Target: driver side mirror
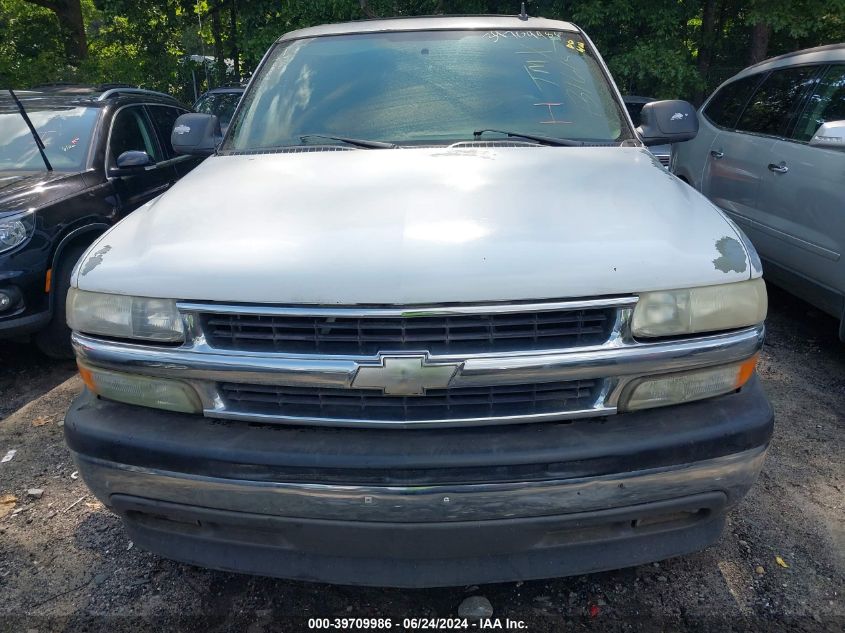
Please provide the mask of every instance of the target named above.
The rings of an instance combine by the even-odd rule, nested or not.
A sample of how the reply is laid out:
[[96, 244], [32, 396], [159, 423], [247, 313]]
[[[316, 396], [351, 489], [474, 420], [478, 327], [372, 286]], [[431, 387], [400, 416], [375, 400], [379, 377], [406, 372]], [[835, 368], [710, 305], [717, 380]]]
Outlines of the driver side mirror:
[[213, 154], [222, 139], [222, 134], [219, 120], [216, 115], [197, 113], [186, 113], [176, 119], [171, 136], [171, 143], [175, 152], [181, 154], [207, 156]]
[[114, 166], [109, 169], [108, 175], [114, 177], [126, 176], [141, 173], [151, 167], [156, 166], [154, 161], [145, 151], [132, 150], [121, 153], [117, 158]]
[[696, 110], [690, 103], [680, 100], [665, 100], [646, 103], [643, 107], [640, 116], [641, 124], [636, 130], [646, 145], [656, 145], [677, 143], [690, 140], [697, 135], [699, 125]]
[[813, 136], [809, 143], [810, 146], [831, 149], [836, 149], [845, 150], [845, 120], [839, 121], [832, 121], [822, 124]]

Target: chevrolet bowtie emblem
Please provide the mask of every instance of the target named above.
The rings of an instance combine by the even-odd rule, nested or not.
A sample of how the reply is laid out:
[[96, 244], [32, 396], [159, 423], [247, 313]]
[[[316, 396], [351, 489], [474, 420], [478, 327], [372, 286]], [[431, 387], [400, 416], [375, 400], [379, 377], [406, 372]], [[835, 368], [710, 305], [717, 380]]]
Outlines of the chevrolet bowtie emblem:
[[381, 389], [385, 395], [402, 396], [423, 395], [427, 389], [446, 389], [460, 365], [456, 363], [428, 364], [426, 356], [382, 356], [380, 366], [359, 366], [351, 385], [354, 388], [366, 388]]

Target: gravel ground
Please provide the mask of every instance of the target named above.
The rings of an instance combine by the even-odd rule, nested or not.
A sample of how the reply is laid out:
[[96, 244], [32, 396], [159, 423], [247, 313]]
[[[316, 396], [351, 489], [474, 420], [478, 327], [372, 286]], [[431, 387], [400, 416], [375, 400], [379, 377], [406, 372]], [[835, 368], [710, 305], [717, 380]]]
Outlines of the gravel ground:
[[[707, 551], [646, 566], [565, 579], [434, 590], [372, 589], [299, 583], [210, 571], [165, 560], [132, 546], [118, 520], [90, 495], [75, 471], [62, 439], [63, 411], [81, 386], [70, 364], [57, 364], [41, 358], [33, 348], [0, 342], [0, 457], [16, 448], [14, 459], [0, 465], [0, 631], [77, 631], [280, 631], [307, 630], [307, 617], [410, 617], [453, 617], [463, 599], [482, 594], [492, 603], [495, 618], [521, 620], [529, 631], [749, 630], [772, 631], [843, 631], [845, 627], [845, 471], [843, 445], [845, 426], [845, 347], [836, 340], [834, 321], [794, 298], [772, 288], [768, 335], [759, 370], [776, 412], [776, 432], [762, 475], [743, 504], [732, 513], [721, 541]], [[40, 499], [27, 496], [30, 488], [44, 489]]]

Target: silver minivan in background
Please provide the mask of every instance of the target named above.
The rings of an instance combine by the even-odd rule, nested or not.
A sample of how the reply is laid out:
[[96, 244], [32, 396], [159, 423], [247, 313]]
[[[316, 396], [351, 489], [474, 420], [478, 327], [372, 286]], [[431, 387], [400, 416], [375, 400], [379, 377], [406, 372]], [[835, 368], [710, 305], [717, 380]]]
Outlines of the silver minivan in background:
[[765, 278], [840, 319], [839, 337], [845, 342], [845, 44], [835, 44], [783, 55], [749, 67], [720, 86], [698, 111], [700, 130], [694, 140], [676, 146], [671, 167], [674, 173], [710, 198], [746, 232], [764, 261]]

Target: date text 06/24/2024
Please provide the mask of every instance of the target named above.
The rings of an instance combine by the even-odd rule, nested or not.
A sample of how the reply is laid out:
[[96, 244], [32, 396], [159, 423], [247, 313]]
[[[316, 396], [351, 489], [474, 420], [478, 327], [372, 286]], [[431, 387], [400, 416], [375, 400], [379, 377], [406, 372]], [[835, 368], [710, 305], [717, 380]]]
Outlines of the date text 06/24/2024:
[[[476, 620], [470, 620], [466, 618], [414, 618], [404, 618], [401, 622], [401, 629], [406, 631], [419, 630], [467, 630], [471, 629], [486, 630], [526, 630], [526, 623], [522, 620], [515, 620], [508, 618], [483, 618]], [[358, 630], [362, 629], [385, 630], [392, 630], [399, 627], [400, 622], [387, 618], [308, 618], [308, 628], [314, 630]]]

